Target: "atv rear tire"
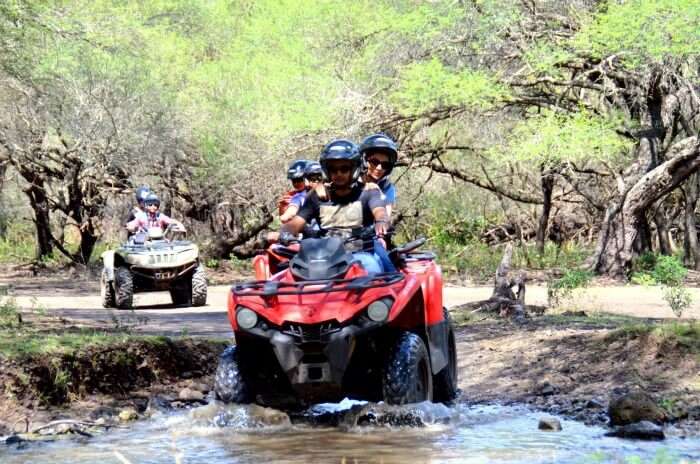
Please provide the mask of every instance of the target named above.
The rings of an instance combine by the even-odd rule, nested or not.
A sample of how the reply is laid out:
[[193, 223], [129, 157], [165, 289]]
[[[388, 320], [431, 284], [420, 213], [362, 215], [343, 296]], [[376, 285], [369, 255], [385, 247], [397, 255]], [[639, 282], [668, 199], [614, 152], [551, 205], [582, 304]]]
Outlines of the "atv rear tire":
[[231, 403], [246, 404], [251, 402], [249, 388], [241, 371], [242, 364], [240, 358], [240, 353], [237, 346], [230, 346], [220, 355], [219, 362], [215, 376], [214, 390], [216, 398], [225, 403]]
[[115, 292], [112, 282], [107, 280], [106, 273], [103, 269], [101, 277], [101, 292], [102, 306], [105, 308], [112, 308], [116, 306]]
[[129, 268], [122, 266], [115, 269], [115, 299], [116, 307], [120, 309], [130, 309], [133, 305], [134, 286], [132, 273]]
[[458, 394], [458, 371], [456, 351], [456, 344], [453, 324], [449, 313], [445, 307], [443, 311], [444, 318], [447, 323], [447, 336], [448, 364], [439, 372], [433, 377], [434, 389], [434, 401], [448, 403], [454, 400]]
[[404, 332], [398, 339], [388, 360], [384, 370], [382, 390], [384, 401], [389, 404], [394, 404], [398, 405], [426, 401], [432, 401], [433, 393], [433, 380], [428, 352], [422, 339], [414, 333]]
[[207, 296], [207, 280], [204, 266], [202, 264], [198, 264], [193, 273], [191, 279], [191, 302], [192, 306], [203, 306], [206, 304]]

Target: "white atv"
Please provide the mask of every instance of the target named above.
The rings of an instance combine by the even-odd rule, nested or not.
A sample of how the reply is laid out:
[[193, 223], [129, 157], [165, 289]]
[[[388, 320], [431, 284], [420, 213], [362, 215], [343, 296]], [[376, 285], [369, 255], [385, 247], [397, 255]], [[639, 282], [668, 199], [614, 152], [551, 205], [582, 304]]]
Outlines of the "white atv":
[[146, 232], [139, 232], [132, 236], [127, 243], [114, 250], [108, 251], [102, 254], [103, 268], [101, 279], [101, 293], [103, 306], [107, 308], [114, 307], [127, 310], [132, 307], [134, 293], [143, 292], [169, 290], [174, 305], [201, 306], [206, 305], [207, 293], [207, 282], [204, 267], [199, 261], [199, 249], [193, 242], [182, 239], [184, 230], [169, 225], [165, 232], [161, 228], [152, 227]]

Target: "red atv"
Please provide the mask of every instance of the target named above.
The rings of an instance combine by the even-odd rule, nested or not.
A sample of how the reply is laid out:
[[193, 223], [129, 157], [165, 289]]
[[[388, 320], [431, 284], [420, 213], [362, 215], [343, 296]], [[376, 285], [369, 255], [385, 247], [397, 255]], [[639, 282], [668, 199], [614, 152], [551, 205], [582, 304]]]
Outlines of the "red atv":
[[391, 251], [390, 256], [399, 271], [369, 275], [345, 246], [349, 242], [336, 237], [302, 239], [298, 252], [287, 249], [282, 252], [293, 256], [285, 269], [267, 279], [233, 285], [227, 309], [237, 342], [221, 355], [217, 370], [214, 389], [218, 399], [228, 403], [256, 403], [272, 406], [297, 406], [323, 401], [336, 401], [345, 397], [398, 404], [426, 401], [450, 402], [457, 396], [457, 368], [455, 338], [448, 312], [442, 307], [442, 276], [433, 254], [412, 252], [426, 241], [421, 239]]

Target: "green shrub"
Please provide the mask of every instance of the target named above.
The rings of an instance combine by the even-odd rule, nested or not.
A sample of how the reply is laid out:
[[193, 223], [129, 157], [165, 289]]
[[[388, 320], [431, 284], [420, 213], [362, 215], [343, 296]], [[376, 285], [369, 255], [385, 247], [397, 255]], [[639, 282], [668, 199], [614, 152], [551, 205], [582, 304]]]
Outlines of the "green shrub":
[[661, 255], [657, 257], [651, 276], [660, 284], [671, 286], [677, 286], [681, 284], [686, 276], [688, 271], [683, 265], [680, 259], [674, 256], [669, 256]]
[[657, 260], [657, 254], [650, 252], [645, 252], [634, 260], [633, 259], [632, 269], [634, 273], [651, 272], [654, 268], [656, 264]]
[[639, 272], [632, 274], [631, 282], [638, 285], [647, 286], [654, 286], [658, 284], [658, 283], [650, 273], [646, 272]]
[[21, 315], [14, 299], [7, 297], [0, 297], [0, 328], [15, 328], [20, 326], [22, 322]]
[[663, 291], [663, 297], [677, 317], [681, 317], [685, 309], [689, 307], [692, 302], [692, 296], [687, 288], [682, 286], [674, 285], [665, 287]]
[[587, 287], [593, 277], [593, 273], [587, 270], [568, 270], [559, 278], [548, 282], [547, 289], [549, 305], [554, 307], [561, 305], [564, 301], [569, 299], [573, 296], [574, 290]]

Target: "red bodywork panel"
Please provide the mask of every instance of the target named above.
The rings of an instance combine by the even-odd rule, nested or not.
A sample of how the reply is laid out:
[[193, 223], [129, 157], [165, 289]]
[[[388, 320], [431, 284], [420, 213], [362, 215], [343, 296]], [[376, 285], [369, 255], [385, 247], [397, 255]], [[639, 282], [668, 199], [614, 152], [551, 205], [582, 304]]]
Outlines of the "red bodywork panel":
[[[344, 291], [299, 295], [278, 295], [270, 297], [254, 296], [239, 296], [230, 291], [228, 305], [228, 316], [234, 331], [238, 330], [234, 309], [239, 305], [252, 309], [273, 324], [280, 326], [286, 322], [306, 324], [315, 324], [333, 320], [342, 323], [352, 318], [365, 309], [372, 302], [384, 296], [391, 296], [394, 300], [388, 319], [390, 323], [398, 318], [396, 323], [400, 326], [419, 323], [418, 318], [423, 319], [428, 326], [443, 321], [442, 298], [442, 279], [439, 267], [431, 260], [410, 261], [402, 271], [404, 279], [390, 286], [354, 291]], [[419, 290], [425, 310], [423, 315], [413, 314], [408, 317], [400, 317], [403, 310]], [[269, 280], [262, 277], [262, 264], [267, 256], [257, 256], [253, 262], [257, 280]], [[353, 278], [366, 275], [364, 269], [357, 264], [353, 264], [344, 278]], [[290, 272], [286, 270], [269, 279], [283, 282], [295, 282]], [[261, 271], [258, 275], [258, 265]]]

